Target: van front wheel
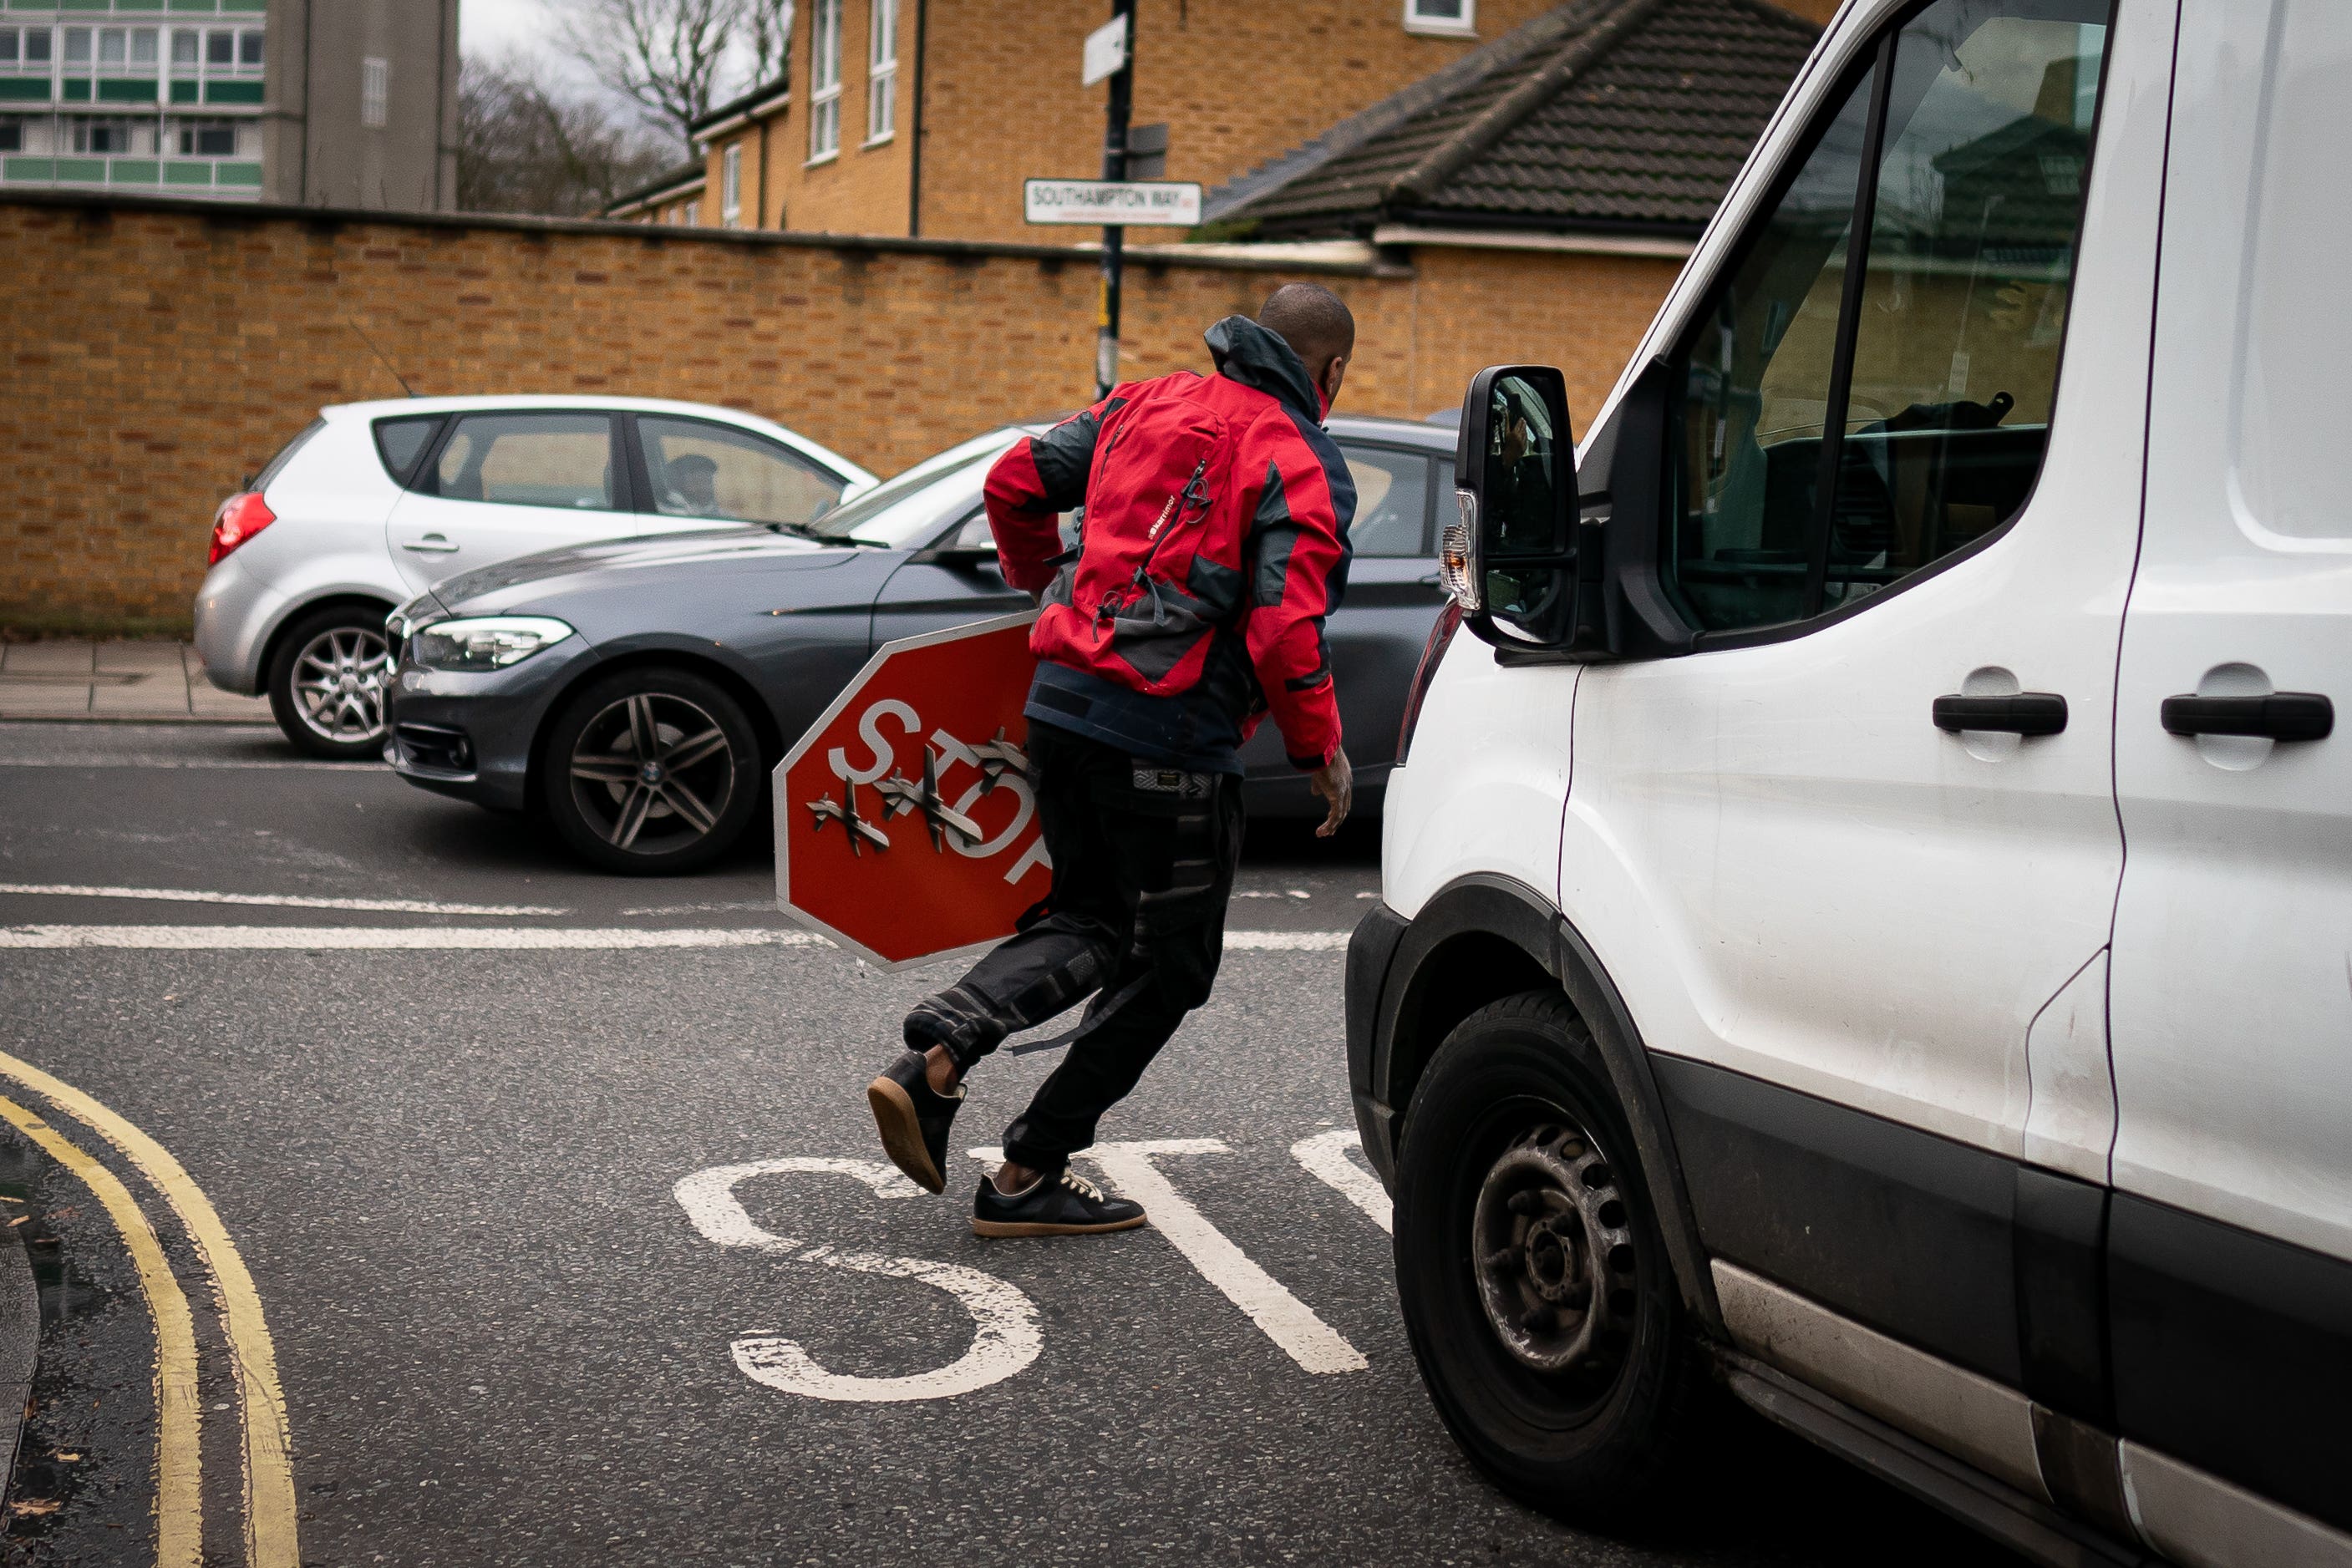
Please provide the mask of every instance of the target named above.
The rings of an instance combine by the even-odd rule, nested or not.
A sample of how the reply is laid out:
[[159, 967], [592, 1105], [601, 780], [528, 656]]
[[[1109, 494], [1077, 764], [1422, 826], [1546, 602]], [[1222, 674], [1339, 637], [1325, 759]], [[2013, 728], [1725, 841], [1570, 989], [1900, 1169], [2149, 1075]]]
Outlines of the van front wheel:
[[1451, 1032], [1416, 1089], [1406, 1115], [1395, 1185], [1395, 1250], [1400, 1294], [1411, 1344], [1435, 1406], [1464, 1451], [1513, 1497], [1545, 1511], [1589, 1522], [1637, 1511], [1677, 1458], [1705, 1386], [1626, 1127], [1588, 1029], [1558, 992], [1528, 992], [1482, 1008]]

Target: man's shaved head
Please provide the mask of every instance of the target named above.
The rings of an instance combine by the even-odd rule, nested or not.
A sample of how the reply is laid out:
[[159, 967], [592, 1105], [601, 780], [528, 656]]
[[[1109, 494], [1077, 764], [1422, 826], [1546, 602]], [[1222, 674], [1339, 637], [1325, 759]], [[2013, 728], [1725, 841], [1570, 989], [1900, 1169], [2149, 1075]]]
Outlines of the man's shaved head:
[[1256, 319], [1259, 325], [1281, 336], [1300, 357], [1310, 375], [1319, 379], [1331, 360], [1351, 356], [1356, 327], [1349, 308], [1334, 292], [1318, 284], [1296, 282], [1278, 287], [1266, 299]]

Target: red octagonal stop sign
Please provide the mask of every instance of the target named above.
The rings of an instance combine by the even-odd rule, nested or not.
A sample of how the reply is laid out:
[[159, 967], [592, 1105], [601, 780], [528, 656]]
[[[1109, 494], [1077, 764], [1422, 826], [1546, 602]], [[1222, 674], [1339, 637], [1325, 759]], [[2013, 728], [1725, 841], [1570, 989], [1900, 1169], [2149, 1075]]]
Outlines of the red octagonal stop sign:
[[887, 968], [994, 942], [1012, 934], [1017, 915], [1046, 895], [1051, 873], [1027, 777], [1024, 702], [1036, 663], [1027, 645], [1032, 612], [886, 643], [773, 772], [779, 905], [783, 913]]

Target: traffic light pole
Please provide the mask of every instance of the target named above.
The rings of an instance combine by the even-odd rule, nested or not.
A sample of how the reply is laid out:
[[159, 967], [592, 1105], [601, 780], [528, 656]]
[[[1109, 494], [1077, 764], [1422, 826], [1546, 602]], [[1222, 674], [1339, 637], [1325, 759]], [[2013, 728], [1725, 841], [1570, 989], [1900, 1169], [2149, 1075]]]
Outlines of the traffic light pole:
[[[1118, 380], [1123, 267], [1123, 226], [1108, 225], [1104, 228], [1096, 367], [1097, 401], [1107, 396]], [[1113, 0], [1112, 16], [1126, 22], [1126, 62], [1109, 79], [1102, 176], [1105, 181], [1124, 181], [1128, 172], [1128, 150], [1135, 49], [1135, 0]]]

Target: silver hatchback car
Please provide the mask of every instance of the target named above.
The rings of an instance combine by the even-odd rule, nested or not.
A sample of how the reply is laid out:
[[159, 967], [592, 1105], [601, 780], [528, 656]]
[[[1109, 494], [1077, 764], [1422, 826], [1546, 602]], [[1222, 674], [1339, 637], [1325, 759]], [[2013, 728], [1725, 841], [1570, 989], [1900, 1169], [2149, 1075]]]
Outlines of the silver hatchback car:
[[231, 692], [268, 695], [276, 720], [295, 746], [326, 758], [375, 758], [384, 747], [383, 689], [392, 669], [383, 627], [387, 612], [446, 577], [530, 553], [611, 538], [709, 527], [713, 520], [805, 525], [877, 483], [866, 469], [781, 425], [731, 409], [649, 399], [499, 396], [417, 399], [329, 406], [215, 514], [208, 573], [194, 601], [195, 644], [213, 684]]

